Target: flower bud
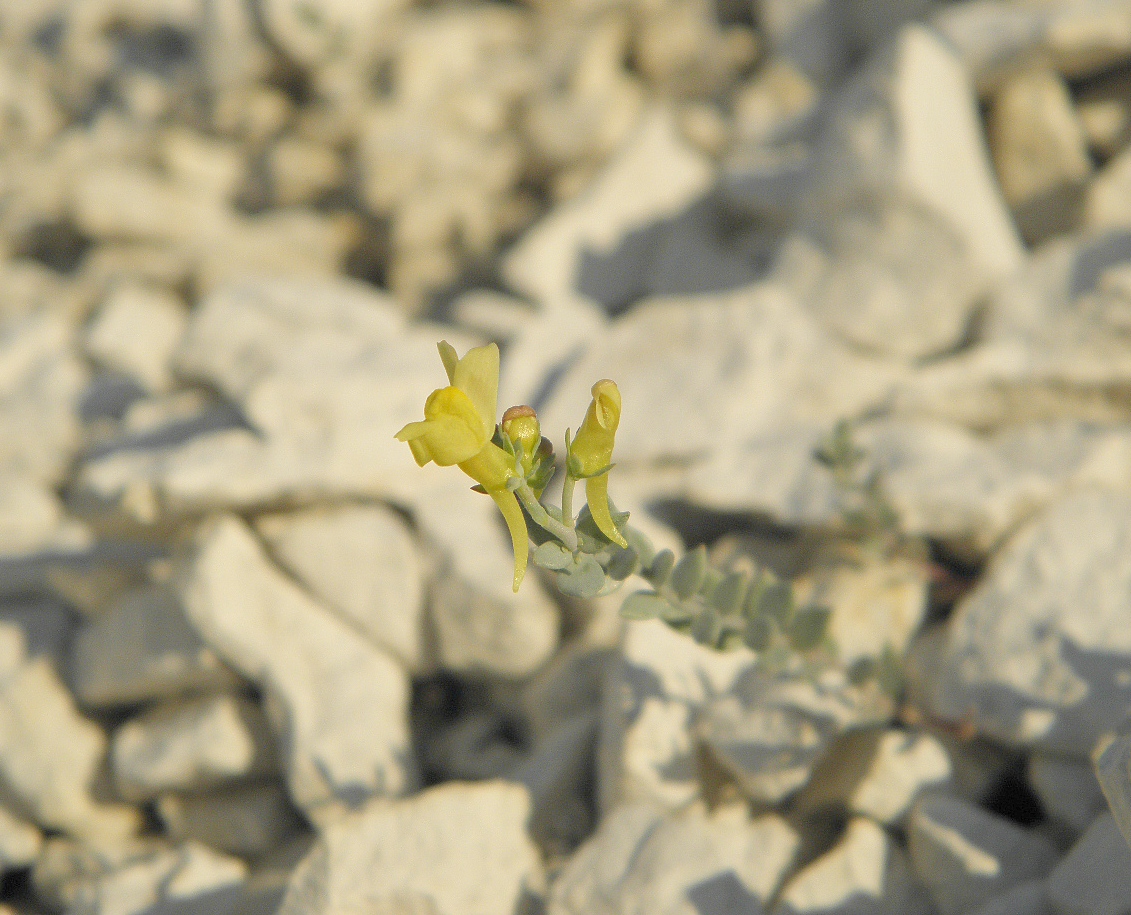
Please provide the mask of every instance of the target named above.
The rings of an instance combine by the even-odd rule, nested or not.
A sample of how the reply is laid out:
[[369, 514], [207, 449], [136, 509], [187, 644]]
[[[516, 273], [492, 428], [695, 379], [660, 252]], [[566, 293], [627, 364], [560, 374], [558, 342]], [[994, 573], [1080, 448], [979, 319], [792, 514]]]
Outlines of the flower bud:
[[587, 500], [592, 518], [603, 534], [611, 541], [622, 547], [627, 547], [627, 543], [613, 522], [608, 500], [608, 473], [621, 412], [621, 395], [614, 381], [605, 379], [597, 382], [592, 389], [592, 400], [582, 424], [570, 447], [568, 458], [573, 472], [585, 479]]
[[502, 432], [513, 444], [522, 446], [523, 462], [524, 467], [529, 473], [542, 439], [540, 426], [536, 413], [532, 407], [524, 405], [510, 407], [503, 415], [501, 426]]

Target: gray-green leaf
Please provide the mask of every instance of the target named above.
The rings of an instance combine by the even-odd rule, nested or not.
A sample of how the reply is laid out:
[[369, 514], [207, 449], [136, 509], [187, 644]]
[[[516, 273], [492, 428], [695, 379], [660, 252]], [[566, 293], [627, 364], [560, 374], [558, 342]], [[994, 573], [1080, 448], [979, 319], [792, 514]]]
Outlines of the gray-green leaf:
[[692, 622], [691, 635], [698, 643], [710, 646], [716, 646], [719, 642], [723, 627], [723, 619], [713, 608], [707, 607]]
[[636, 552], [631, 546], [626, 549], [616, 548], [609, 559], [605, 566], [608, 576], [615, 581], [623, 581], [636, 571], [638, 564], [638, 557]]
[[548, 541], [536, 547], [531, 554], [532, 560], [540, 567], [552, 570], [563, 570], [573, 563], [573, 553], [555, 541]]
[[633, 620], [641, 620], [650, 619], [662, 616], [669, 606], [664, 598], [652, 591], [638, 591], [628, 596], [623, 603], [620, 610], [621, 616]]
[[661, 587], [668, 579], [675, 564], [674, 553], [669, 549], [663, 549], [655, 556], [644, 576], [654, 587]]
[[714, 590], [710, 599], [711, 604], [723, 614], [731, 614], [738, 610], [745, 595], [748, 585], [748, 578], [743, 572], [732, 572], [727, 574]]
[[688, 553], [677, 563], [672, 571], [671, 584], [673, 589], [681, 600], [686, 600], [698, 590], [703, 581], [707, 566], [707, 556], [705, 547], [701, 545]]
[[762, 592], [759, 600], [758, 611], [773, 618], [784, 626], [793, 614], [793, 598], [791, 586], [787, 582], [773, 581]]
[[788, 637], [791, 644], [797, 651], [804, 651], [817, 647], [825, 636], [831, 615], [831, 608], [819, 606], [806, 606], [797, 611], [790, 622], [788, 629]]
[[590, 555], [582, 554], [576, 563], [557, 573], [557, 585], [563, 593], [580, 598], [589, 598], [597, 596], [606, 585], [606, 578], [604, 570], [598, 562]]
[[754, 651], [761, 652], [767, 650], [773, 639], [775, 626], [769, 617], [760, 616], [748, 619], [743, 634], [743, 642]]

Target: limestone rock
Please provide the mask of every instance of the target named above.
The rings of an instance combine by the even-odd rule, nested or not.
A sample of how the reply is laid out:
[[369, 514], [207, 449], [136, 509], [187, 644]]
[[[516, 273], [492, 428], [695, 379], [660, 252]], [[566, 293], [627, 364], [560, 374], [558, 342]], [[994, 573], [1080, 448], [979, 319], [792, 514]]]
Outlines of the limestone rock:
[[706, 159], [680, 141], [670, 112], [659, 108], [645, 115], [636, 132], [583, 195], [567, 203], [530, 229], [504, 259], [503, 274], [509, 284], [517, 291], [545, 303], [573, 295], [585, 254], [608, 254], [633, 232], [678, 212], [708, 190], [712, 171]]
[[1105, 735], [1097, 745], [1093, 753], [1093, 761], [1096, 776], [1116, 823], [1131, 847], [1131, 736], [1125, 726], [1114, 734]]
[[1049, 875], [1047, 881], [1047, 890], [1055, 912], [1070, 915], [1120, 915], [1128, 911], [1128, 901], [1131, 897], [1131, 852], [1110, 813], [1100, 815]]
[[953, 767], [946, 749], [929, 734], [887, 729], [853, 731], [834, 742], [795, 802], [799, 809], [815, 811], [837, 806], [854, 815], [867, 817], [882, 824], [895, 825], [900, 824], [921, 792], [946, 788], [953, 779]]
[[424, 573], [418, 549], [406, 525], [394, 512], [378, 505], [349, 505], [327, 509], [310, 509], [295, 513], [261, 516], [256, 522], [256, 530], [265, 538], [273, 555], [315, 595], [375, 643], [394, 654], [411, 672], [421, 671], [427, 662], [424, 641]]
[[301, 832], [303, 825], [284, 788], [279, 783], [264, 783], [236, 787], [200, 794], [164, 794], [157, 802], [157, 812], [169, 835], [177, 842], [194, 841], [225, 853], [257, 859], [281, 846]]
[[407, 676], [397, 663], [308, 596], [272, 566], [249, 530], [235, 518], [225, 517], [201, 532], [194, 560], [180, 585], [187, 616], [202, 636], [226, 661], [254, 682], [267, 694], [267, 709], [277, 734], [286, 735], [284, 751], [290, 789], [296, 802], [310, 817], [321, 821], [359, 805], [372, 796], [395, 796], [409, 789], [414, 780], [406, 717], [408, 696]]
[[1073, 227], [1077, 221], [1083, 186], [1090, 176], [1092, 167], [1082, 127], [1076, 115], [1067, 86], [1057, 74], [1047, 69], [1032, 69], [1009, 79], [996, 92], [991, 102], [988, 128], [991, 148], [1005, 199], [1015, 211], [1020, 230], [1029, 242], [1035, 243]]
[[277, 764], [273, 737], [258, 707], [247, 701], [223, 695], [170, 706], [160, 706], [123, 724], [112, 736], [111, 759], [116, 784], [122, 796], [134, 799], [151, 798], [164, 791], [194, 791], [205, 790], [228, 781], [272, 772]]
[[1131, 226], [1131, 206], [1127, 204], [1129, 190], [1131, 190], [1131, 148], [1112, 158], [1097, 174], [1086, 190], [1082, 216], [1083, 224], [1092, 230], [1098, 230]]
[[621, 912], [663, 912], [672, 915], [722, 915], [735, 912], [760, 912], [775, 892], [799, 847], [798, 836], [781, 818], [773, 814], [751, 819], [743, 805], [724, 806], [709, 814], [699, 805], [668, 816], [648, 805], [634, 804], [615, 808], [605, 818], [595, 835], [578, 850], [552, 886], [546, 915], [576, 915]]
[[[511, 784], [489, 782], [476, 784], [451, 783], [428, 790], [412, 798], [390, 804], [376, 804], [325, 829], [318, 843], [295, 871], [278, 915], [320, 915], [355, 910], [428, 912], [443, 915], [513, 915], [524, 897], [540, 894], [543, 877], [538, 854], [524, 827], [530, 807], [525, 788]], [[436, 868], [436, 862], [448, 862], [446, 867]]]
[[187, 313], [179, 299], [170, 293], [140, 286], [118, 286], [103, 303], [87, 332], [85, 349], [107, 368], [123, 372], [135, 378], [149, 390], [158, 392], [168, 389], [172, 382], [169, 369], [171, 360], [188, 320]]
[[978, 730], [1004, 741], [1080, 756], [1086, 755], [1113, 720], [1119, 720], [1128, 705], [1128, 688], [1120, 674], [1131, 646], [1125, 636], [1125, 596], [1131, 568], [1125, 560], [1129, 498], [1122, 494], [1086, 489], [1065, 497], [1028, 524], [1001, 550], [975, 590], [960, 605], [949, 622], [941, 672], [931, 688], [929, 702], [938, 714], [956, 720], [969, 715]]
[[[901, 29], [889, 53], [873, 59], [839, 96], [829, 125], [822, 134], [818, 151], [820, 176], [813, 194], [817, 218], [832, 216], [825, 208], [842, 202], [890, 195], [893, 188], [937, 214], [951, 229], [986, 281], [999, 279], [1020, 265], [1022, 248], [992, 174], [986, 151], [972, 87], [959, 57], [935, 31], [913, 23]], [[963, 194], [953, 194], [954, 187], [963, 187]]]
[[437, 659], [442, 667], [472, 675], [485, 673], [506, 678], [518, 678], [531, 674], [552, 655], [559, 639], [559, 612], [535, 575], [529, 570], [517, 595], [512, 590], [514, 563], [510, 541], [493, 500], [481, 494], [471, 492], [463, 479], [450, 479], [418, 494], [411, 501], [414, 517], [425, 538], [438, 549], [441, 564], [432, 589], [431, 620], [436, 642]]
[[962, 800], [941, 795], [921, 799], [912, 810], [907, 826], [910, 854], [917, 875], [929, 891], [941, 915], [957, 915], [1026, 880], [1042, 877], [1051, 869], [1056, 857], [1055, 849], [1045, 840], [1004, 819]]
[[81, 836], [125, 836], [138, 827], [138, 817], [130, 807], [97, 804], [91, 793], [106, 751], [106, 736], [96, 724], [82, 717], [48, 657], [37, 657], [21, 662], [14, 670], [5, 672], [0, 685], [0, 782], [19, 811], [43, 826]]
[[1027, 769], [1028, 782], [1038, 797], [1042, 808], [1048, 816], [1077, 833], [1083, 833], [1099, 813], [1106, 809], [1106, 803], [1093, 767], [1087, 760], [1033, 753], [1029, 758]]
[[1045, 881], [1041, 880], [1032, 880], [1018, 884], [1011, 889], [973, 910], [971, 915], [1057, 915], [1049, 899]]
[[172, 588], [162, 585], [149, 585], [125, 593], [96, 617], [85, 622], [78, 630], [71, 651], [72, 685], [80, 702], [91, 707], [121, 705], [173, 696], [197, 690], [230, 687], [240, 682], [186, 620], [183, 606]]
[[769, 44], [775, 55], [785, 60], [819, 83], [834, 81], [847, 62], [849, 49], [847, 43], [843, 7], [828, 0], [808, 0], [798, 3], [787, 0], [756, 0], [755, 9], [757, 20], [765, 31]]
[[33, 864], [41, 849], [43, 842], [43, 835], [35, 826], [15, 816], [4, 808], [0, 808], [0, 873], [6, 874], [11, 871], [26, 868]]
[[930, 911], [917, 897], [916, 890], [905, 856], [886, 834], [882, 827], [865, 818], [858, 817], [850, 820], [844, 834], [833, 848], [803, 868], [789, 879], [773, 912], [777, 915], [799, 915], [803, 913], [831, 913], [848, 912], [874, 915]]

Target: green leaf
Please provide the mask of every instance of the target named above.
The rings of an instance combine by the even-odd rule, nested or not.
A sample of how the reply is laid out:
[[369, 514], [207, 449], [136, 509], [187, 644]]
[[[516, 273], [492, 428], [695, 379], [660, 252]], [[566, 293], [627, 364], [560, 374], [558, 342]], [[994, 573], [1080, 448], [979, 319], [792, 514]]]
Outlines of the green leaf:
[[716, 589], [722, 581], [724, 577], [722, 573], [709, 566], [704, 571], [703, 578], [697, 590], [698, 594], [705, 599], [710, 599]]
[[635, 572], [638, 567], [639, 556], [631, 546], [626, 549], [616, 548], [605, 565], [605, 569], [608, 577], [616, 581], [623, 581]]
[[831, 608], [819, 606], [806, 606], [796, 612], [789, 624], [787, 632], [790, 643], [797, 651], [805, 651], [817, 647], [825, 637], [831, 615]]
[[878, 669], [878, 664], [876, 658], [866, 657], [862, 657], [853, 662], [848, 669], [847, 674], [848, 680], [855, 686], [861, 686], [876, 677]]
[[556, 580], [558, 588], [565, 594], [583, 599], [597, 596], [607, 583], [604, 570], [592, 556], [582, 553], [574, 564], [558, 572]]
[[707, 556], [705, 546], [701, 545], [685, 555], [674, 567], [671, 577], [671, 586], [681, 600], [685, 600], [696, 593], [703, 581], [707, 566]]
[[643, 620], [656, 618], [661, 616], [669, 606], [668, 602], [654, 591], [638, 591], [626, 597], [620, 609], [620, 615], [626, 619], [635, 620]]
[[663, 549], [656, 555], [643, 576], [655, 587], [661, 587], [668, 579], [675, 564], [674, 553], [669, 549]]
[[762, 591], [759, 601], [758, 612], [771, 617], [784, 626], [792, 616], [794, 607], [792, 589], [789, 583], [775, 580]]
[[626, 525], [622, 532], [630, 546], [638, 556], [642, 568], [649, 568], [656, 557], [656, 549], [647, 536], [636, 528]]
[[691, 632], [692, 637], [700, 644], [715, 647], [719, 643], [723, 628], [723, 619], [713, 608], [707, 607], [700, 612], [692, 623]]
[[773, 574], [763, 569], [757, 572], [746, 593], [742, 606], [742, 615], [748, 619], [758, 616], [761, 612], [761, 600], [765, 590], [775, 579]]
[[775, 628], [774, 624], [770, 618], [763, 616], [748, 618], [742, 637], [745, 645], [755, 651], [764, 652], [769, 648], [774, 638]]
[[898, 654], [890, 645], [886, 645], [877, 662], [876, 680], [879, 687], [885, 693], [893, 698], [898, 699], [905, 689], [905, 675], [902, 660]]
[[552, 570], [563, 570], [573, 564], [574, 560], [573, 553], [556, 541], [548, 541], [536, 547], [531, 554], [532, 560], [540, 567]]
[[669, 599], [665, 599], [666, 606], [661, 612], [661, 619], [674, 628], [680, 629], [686, 627], [690, 627], [691, 623], [697, 614], [697, 609], [681, 603], [675, 603]]
[[710, 603], [720, 612], [725, 615], [736, 612], [741, 604], [749, 584], [749, 578], [742, 572], [731, 572], [725, 576], [711, 594]]

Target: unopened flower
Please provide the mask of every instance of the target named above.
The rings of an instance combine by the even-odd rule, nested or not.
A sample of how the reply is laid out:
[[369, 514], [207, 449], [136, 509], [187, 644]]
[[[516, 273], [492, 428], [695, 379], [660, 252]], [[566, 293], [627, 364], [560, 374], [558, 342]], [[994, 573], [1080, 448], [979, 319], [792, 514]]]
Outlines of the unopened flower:
[[511, 536], [515, 559], [513, 590], [517, 591], [526, 569], [529, 546], [525, 519], [515, 495], [508, 487], [508, 481], [516, 475], [513, 461], [507, 453], [492, 442], [495, 426], [499, 372], [499, 349], [494, 343], [472, 349], [461, 359], [450, 344], [442, 340], [437, 346], [451, 384], [433, 392], [426, 401], [423, 421], [409, 423], [396, 434], [396, 438], [408, 444], [418, 465], [434, 462], [439, 466], [457, 465], [495, 501], [504, 516]]
[[569, 458], [573, 475], [586, 481], [586, 496], [591, 516], [601, 531], [608, 539], [622, 547], [627, 547], [627, 542], [616, 527], [611, 516], [608, 499], [608, 472], [610, 468], [615, 437], [621, 413], [621, 395], [614, 381], [603, 379], [592, 386], [592, 400], [583, 422], [570, 446]]

